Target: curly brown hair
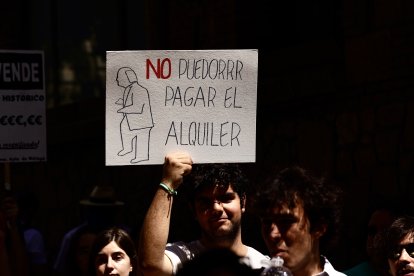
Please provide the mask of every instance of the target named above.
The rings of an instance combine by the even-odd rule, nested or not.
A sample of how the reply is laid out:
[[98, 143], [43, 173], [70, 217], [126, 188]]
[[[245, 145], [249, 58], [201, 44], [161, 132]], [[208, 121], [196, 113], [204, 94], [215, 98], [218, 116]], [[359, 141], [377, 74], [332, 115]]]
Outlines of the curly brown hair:
[[264, 215], [272, 208], [286, 205], [289, 209], [293, 209], [297, 204], [301, 204], [310, 223], [311, 231], [321, 224], [326, 225], [326, 233], [321, 237], [320, 244], [321, 250], [328, 250], [337, 242], [340, 227], [342, 206], [342, 190], [338, 187], [334, 185], [329, 185], [324, 178], [319, 178], [311, 174], [310, 171], [298, 166], [294, 166], [285, 169], [267, 179], [261, 189], [256, 194], [252, 204], [253, 209], [260, 217]]

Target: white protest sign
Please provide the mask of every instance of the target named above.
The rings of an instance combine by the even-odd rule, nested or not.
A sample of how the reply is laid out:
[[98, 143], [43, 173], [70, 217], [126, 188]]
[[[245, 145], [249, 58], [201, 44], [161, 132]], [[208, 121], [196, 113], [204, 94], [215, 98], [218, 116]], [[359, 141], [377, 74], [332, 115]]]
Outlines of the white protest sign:
[[0, 162], [23, 162], [46, 161], [46, 104], [44, 82], [44, 59], [42, 51], [26, 51], [0, 50]]
[[106, 165], [124, 165], [163, 164], [165, 155], [169, 152], [179, 150], [190, 153], [194, 163], [255, 162], [258, 50], [173, 50], [153, 51], [107, 51], [106, 100]]

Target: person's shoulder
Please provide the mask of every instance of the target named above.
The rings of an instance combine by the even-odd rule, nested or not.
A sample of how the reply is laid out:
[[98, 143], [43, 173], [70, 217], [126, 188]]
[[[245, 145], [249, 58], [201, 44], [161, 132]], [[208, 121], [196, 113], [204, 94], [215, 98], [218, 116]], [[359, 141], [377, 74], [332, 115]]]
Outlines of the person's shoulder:
[[72, 239], [77, 233], [85, 227], [87, 227], [87, 223], [83, 223], [70, 229], [65, 233], [64, 233], [62, 241], [68, 241]]
[[271, 258], [268, 256], [263, 254], [254, 248], [249, 246], [247, 246], [247, 251], [246, 256], [245, 256], [243, 261], [247, 262], [245, 263], [247, 264], [254, 269], [259, 269], [263, 267], [263, 262], [264, 260], [268, 260]]
[[203, 246], [199, 240], [194, 240], [192, 241], [181, 241], [171, 242], [167, 243], [167, 246], [184, 246], [182, 245], [193, 246], [201, 247]]
[[323, 272], [326, 273], [322, 275], [337, 276], [348, 276], [345, 273], [337, 271], [329, 261], [326, 257], [322, 256], [321, 257], [324, 261], [324, 265]]
[[29, 237], [34, 237], [43, 236], [41, 232], [38, 229], [34, 228], [28, 228], [23, 231], [23, 232], [25, 236], [27, 235]]
[[[169, 251], [174, 253], [177, 255], [182, 257], [179, 258], [184, 259], [191, 259], [196, 255], [200, 254], [205, 249], [203, 245], [197, 240], [188, 242], [180, 241], [175, 242], [171, 243], [166, 244], [166, 251]], [[183, 256], [184, 255], [187, 257], [183, 258]]]
[[34, 228], [29, 228], [25, 230], [24, 229], [23, 235], [26, 243], [29, 244], [34, 241], [44, 242], [43, 241], [43, 235], [38, 229]]
[[170, 260], [173, 267], [173, 271], [176, 272], [178, 268], [184, 263], [194, 259], [194, 257], [199, 255], [205, 249], [199, 241], [195, 241], [187, 242], [179, 241], [177, 242], [169, 243], [166, 245], [165, 254]]
[[246, 246], [248, 250], [247, 251], [247, 255], [249, 255], [258, 256], [263, 258], [270, 259], [270, 257], [266, 255], [265, 255], [256, 249], [252, 247], [248, 246]]

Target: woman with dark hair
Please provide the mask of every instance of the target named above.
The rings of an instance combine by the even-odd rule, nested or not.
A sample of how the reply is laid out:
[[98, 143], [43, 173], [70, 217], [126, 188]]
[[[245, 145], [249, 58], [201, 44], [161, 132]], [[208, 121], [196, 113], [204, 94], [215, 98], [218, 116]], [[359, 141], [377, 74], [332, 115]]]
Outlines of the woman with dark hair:
[[129, 234], [125, 231], [116, 227], [114, 227], [103, 231], [98, 234], [92, 247], [91, 252], [89, 266], [90, 275], [98, 275], [96, 276], [115, 274], [121, 276], [128, 276], [137, 275], [137, 255], [135, 245]]

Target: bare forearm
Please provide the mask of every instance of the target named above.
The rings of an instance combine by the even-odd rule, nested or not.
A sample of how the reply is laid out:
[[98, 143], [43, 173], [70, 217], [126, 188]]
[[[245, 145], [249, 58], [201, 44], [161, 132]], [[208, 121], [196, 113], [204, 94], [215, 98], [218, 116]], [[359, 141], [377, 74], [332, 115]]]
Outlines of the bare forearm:
[[171, 265], [164, 254], [165, 248], [168, 238], [173, 197], [165, 191], [161, 189], [158, 189], [147, 213], [141, 230], [140, 241], [138, 250], [139, 252], [139, 258], [140, 266], [144, 273], [156, 270], [160, 276], [163, 270], [166, 274], [171, 274], [172, 269]]
[[172, 205], [175, 192], [183, 181], [183, 177], [191, 171], [192, 159], [187, 153], [176, 152], [167, 155], [164, 162], [163, 169], [162, 183], [155, 195], [146, 216], [141, 230], [140, 241], [138, 250], [139, 256], [139, 264], [144, 275], [172, 275], [172, 265], [168, 257], [164, 254], [169, 232]]

